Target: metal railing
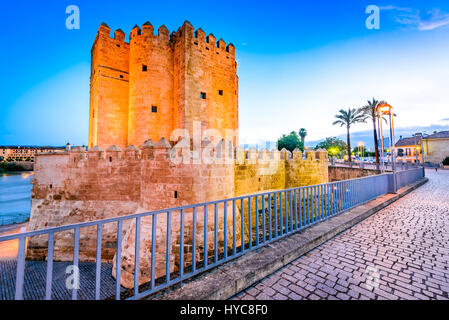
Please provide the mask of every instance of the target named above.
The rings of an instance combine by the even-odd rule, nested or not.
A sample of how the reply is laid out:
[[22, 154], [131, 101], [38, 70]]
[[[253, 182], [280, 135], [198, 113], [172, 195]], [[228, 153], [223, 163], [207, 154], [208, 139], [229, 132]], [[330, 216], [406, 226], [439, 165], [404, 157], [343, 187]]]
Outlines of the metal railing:
[[[360, 169], [364, 169], [381, 170], [382, 168], [386, 171], [393, 171], [393, 167], [391, 162], [386, 162], [378, 164], [370, 162], [334, 162], [330, 161], [330, 165], [337, 167], [347, 167]], [[422, 164], [403, 162], [398, 161], [396, 164], [396, 171], [405, 171], [413, 169], [422, 168], [423, 166]]]
[[421, 168], [414, 169], [410, 169], [405, 171], [398, 171], [396, 175], [397, 184], [397, 188], [399, 189], [408, 185], [424, 177], [425, 175], [425, 168], [421, 167]]
[[[0, 242], [18, 240], [18, 251], [14, 299], [24, 299], [24, 288], [26, 247], [27, 239], [37, 236], [48, 236], [48, 251], [46, 264], [45, 295], [39, 298], [52, 299], [55, 235], [60, 232], [73, 230], [73, 266], [79, 267], [80, 234], [85, 228], [96, 227], [96, 243], [95, 272], [90, 276], [96, 278], [92, 298], [101, 299], [102, 232], [107, 224], [116, 224], [115, 287], [115, 299], [140, 299], [191, 277], [288, 235], [320, 222], [391, 191], [392, 174], [384, 174], [363, 178], [242, 196], [228, 199], [150, 212], [56, 227], [0, 237]], [[135, 221], [132, 227], [135, 235], [134, 244], [133, 289], [129, 289], [125, 297], [121, 285], [122, 253], [124, 222]], [[421, 168], [398, 173], [398, 185], [403, 186], [422, 178], [425, 174]], [[141, 257], [142, 235], [152, 240], [147, 243], [147, 256]], [[141, 234], [143, 223], [150, 223], [151, 234]], [[72, 288], [71, 299], [78, 299], [79, 288]], [[143, 270], [141, 262], [148, 263], [149, 269]], [[161, 258], [164, 262], [161, 268]]]

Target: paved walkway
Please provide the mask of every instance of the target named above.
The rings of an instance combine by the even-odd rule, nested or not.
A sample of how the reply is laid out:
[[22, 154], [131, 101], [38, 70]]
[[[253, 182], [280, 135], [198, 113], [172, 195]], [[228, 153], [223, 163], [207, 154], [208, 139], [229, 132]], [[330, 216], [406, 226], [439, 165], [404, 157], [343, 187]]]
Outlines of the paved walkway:
[[427, 170], [426, 174], [430, 180], [427, 184], [374, 215], [300, 258], [246, 290], [236, 295], [233, 299], [249, 300], [322, 299], [346, 300], [351, 299], [386, 299], [390, 300], [405, 299], [423, 300], [434, 299], [448, 300], [449, 286], [449, 171], [439, 171]]

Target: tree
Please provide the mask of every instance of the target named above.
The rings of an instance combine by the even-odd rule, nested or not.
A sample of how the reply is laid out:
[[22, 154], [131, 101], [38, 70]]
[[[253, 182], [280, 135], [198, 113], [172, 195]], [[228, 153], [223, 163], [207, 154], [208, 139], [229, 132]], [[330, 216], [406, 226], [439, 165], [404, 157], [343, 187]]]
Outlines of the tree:
[[301, 140], [304, 146], [305, 143], [305, 138], [307, 135], [308, 134], [306, 129], [305, 128], [301, 128], [299, 131], [299, 135], [301, 138]]
[[366, 122], [366, 116], [362, 110], [358, 109], [352, 109], [350, 108], [346, 111], [341, 109], [337, 115], [335, 115], [336, 121], [334, 121], [333, 125], [340, 125], [341, 127], [346, 126], [347, 132], [347, 149], [349, 160], [349, 162], [352, 162], [351, 150], [350, 131], [351, 126], [357, 123]]
[[[364, 156], [368, 156], [369, 155], [369, 151], [368, 150], [365, 146], [362, 148], [358, 146], [353, 148], [352, 153], [358, 155], [360, 151], [361, 152], [362, 152]], [[361, 153], [360, 156], [362, 155]]]
[[319, 143], [318, 143], [314, 149], [316, 150], [320, 149], [324, 149], [328, 151], [328, 153], [332, 156], [334, 156], [341, 153], [342, 151], [347, 150], [347, 144], [342, 140], [335, 137], [328, 137], [323, 141]]
[[294, 131], [293, 131], [288, 135], [282, 135], [282, 137], [278, 139], [277, 144], [278, 150], [282, 150], [284, 148], [291, 152], [292, 152], [297, 148], [301, 150], [303, 153], [304, 149], [304, 145], [302, 141], [300, 139], [298, 134]]
[[368, 118], [372, 120], [373, 125], [373, 129], [374, 147], [375, 151], [376, 163], [378, 164], [380, 163], [379, 154], [379, 149], [377, 131], [377, 121], [378, 117], [377, 108], [380, 104], [386, 103], [383, 101], [378, 101], [373, 98], [373, 100], [372, 101], [368, 101], [368, 105], [365, 106], [359, 109], [365, 114], [365, 116]]

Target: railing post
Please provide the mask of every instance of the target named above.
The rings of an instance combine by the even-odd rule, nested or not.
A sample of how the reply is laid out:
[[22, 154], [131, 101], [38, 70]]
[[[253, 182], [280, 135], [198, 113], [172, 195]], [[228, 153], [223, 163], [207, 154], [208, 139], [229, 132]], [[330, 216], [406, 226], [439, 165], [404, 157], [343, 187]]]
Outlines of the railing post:
[[135, 251], [134, 272], [134, 295], [137, 295], [139, 292], [139, 276], [140, 270], [139, 266], [140, 260], [139, 262], [140, 246], [140, 217], [139, 217], [137, 218], [136, 218], [135, 239]]
[[96, 300], [100, 300], [101, 275], [101, 271], [102, 241], [102, 234], [103, 224], [98, 224], [97, 227], [97, 236], [96, 257], [96, 268], [95, 289], [95, 298]]
[[116, 291], [115, 298], [116, 300], [120, 300], [120, 293], [121, 273], [121, 249], [122, 229], [122, 220], [117, 221], [117, 236], [116, 257]]
[[23, 300], [24, 277], [25, 261], [25, 256], [26, 238], [24, 237], [20, 237], [19, 240], [18, 253], [17, 266], [16, 277], [15, 300]]
[[47, 300], [51, 300], [52, 290], [52, 279], [53, 269], [54, 241], [54, 233], [52, 232], [48, 234], [48, 250], [47, 265], [46, 286], [46, 294], [45, 299]]
[[73, 257], [74, 273], [76, 276], [74, 286], [72, 290], [72, 300], [77, 300], [78, 298], [78, 289], [77, 285], [80, 281], [79, 276], [79, 250], [80, 232], [80, 228], [76, 227], [74, 231], [75, 231], [74, 240], [74, 250]]

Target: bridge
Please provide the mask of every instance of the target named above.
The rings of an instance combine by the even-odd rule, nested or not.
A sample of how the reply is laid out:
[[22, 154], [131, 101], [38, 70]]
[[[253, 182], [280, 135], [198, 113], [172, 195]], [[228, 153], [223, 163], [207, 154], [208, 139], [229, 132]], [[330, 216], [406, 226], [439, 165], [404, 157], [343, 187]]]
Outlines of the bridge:
[[[394, 194], [399, 190], [423, 180], [425, 173], [423, 167], [409, 170], [323, 184], [269, 192], [127, 216], [81, 223], [9, 235], [1, 236], [0, 243], [12, 243], [17, 246], [17, 255], [0, 261], [1, 271], [0, 299], [144, 299], [173, 290], [181, 284], [196, 281], [207, 271], [217, 270], [267, 248], [275, 247], [279, 242], [317, 227], [385, 195]], [[320, 248], [310, 253], [277, 272], [270, 278], [265, 279], [241, 293], [234, 292], [236, 299], [270, 297], [305, 298], [312, 299], [318, 297], [317, 292], [333, 291], [318, 286], [317, 276], [330, 281], [318, 266]], [[130, 262], [133, 268], [134, 286], [130, 288], [121, 287], [123, 227], [124, 223], [133, 223], [135, 230], [134, 261]], [[94, 262], [79, 262], [80, 242], [80, 231], [84, 228], [95, 228], [97, 232], [97, 254]], [[69, 232], [73, 237], [73, 261], [61, 262], [53, 261], [54, 235], [60, 232]], [[27, 239], [38, 236], [48, 238], [48, 261], [26, 261]], [[113, 225], [117, 230], [116, 255], [113, 264], [102, 263], [102, 230]], [[143, 228], [151, 233], [149, 270], [142, 270], [140, 235]], [[345, 243], [348, 248], [354, 243], [341, 235], [332, 240], [339, 245], [333, 254], [339, 256], [340, 252], [347, 253], [346, 263], [357, 256], [341, 248]], [[296, 292], [291, 290], [305, 271], [304, 282], [317, 287], [310, 291], [315, 295], [301, 295], [299, 288]], [[366, 235], [362, 243], [374, 247], [380, 240]], [[67, 282], [70, 270], [79, 276], [79, 282]], [[379, 223], [375, 230], [388, 229], [391, 224]], [[367, 220], [348, 231], [359, 228], [372, 220]], [[368, 267], [370, 262], [361, 259], [358, 263]], [[351, 267], [342, 270], [349, 277]], [[431, 175], [437, 184], [442, 180]], [[362, 294], [348, 284], [347, 288]], [[315, 263], [307, 263], [310, 255]], [[290, 276], [290, 283], [285, 282], [286, 275]], [[279, 290], [279, 284], [289, 290]], [[165, 254], [160, 254], [162, 244]], [[324, 253], [330, 254], [331, 246]], [[225, 221], [218, 221], [219, 215]], [[381, 213], [373, 217], [385, 216]], [[364, 297], [373, 297], [365, 293]]]

